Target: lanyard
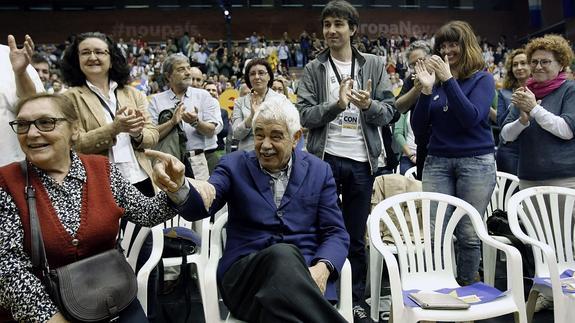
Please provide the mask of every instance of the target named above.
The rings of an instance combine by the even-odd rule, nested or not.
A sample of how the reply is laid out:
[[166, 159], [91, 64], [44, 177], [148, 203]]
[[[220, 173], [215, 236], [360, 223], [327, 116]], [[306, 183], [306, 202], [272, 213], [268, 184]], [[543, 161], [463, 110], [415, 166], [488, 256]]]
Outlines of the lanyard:
[[[341, 84], [342, 79], [335, 64], [330, 54], [328, 58], [330, 63], [330, 64], [338, 81], [339, 84]], [[352, 80], [353, 79], [355, 79], [355, 59], [353, 53], [352, 54], [351, 73]]]
[[[337, 67], [333, 61], [333, 60], [330, 54], [328, 57], [329, 61], [337, 80], [338, 80], [338, 84], [342, 85], [341, 84], [342, 80], [337, 68]], [[355, 59], [352, 51], [351, 75], [353, 81], [354, 78], [355, 80]], [[348, 104], [347, 108], [350, 109], [351, 107], [351, 103], [348, 103]]]
[[[104, 108], [110, 115], [113, 121], [115, 119], [115, 115], [114, 114], [111, 110], [106, 102], [95, 92], [90, 88], [89, 88], [96, 96]], [[119, 107], [119, 101], [117, 95], [117, 88], [114, 92], [116, 99], [116, 111], [118, 111]]]

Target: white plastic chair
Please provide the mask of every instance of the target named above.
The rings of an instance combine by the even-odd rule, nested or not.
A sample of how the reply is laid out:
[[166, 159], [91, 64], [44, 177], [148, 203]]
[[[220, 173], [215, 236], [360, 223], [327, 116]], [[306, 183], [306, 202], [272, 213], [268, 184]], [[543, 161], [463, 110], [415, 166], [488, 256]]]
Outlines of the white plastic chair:
[[[535, 283], [530, 292], [527, 304], [527, 315], [531, 323], [537, 297], [540, 293], [553, 298], [554, 308], [554, 323], [561, 323], [573, 322], [575, 315], [575, 294], [563, 293], [559, 275], [567, 269], [575, 270], [574, 247], [574, 239], [575, 223], [574, 218], [575, 190], [561, 187], [542, 186], [529, 188], [516, 193], [509, 201], [508, 212], [510, 227], [514, 235], [523, 242], [532, 246], [535, 266], [535, 277], [550, 278], [552, 287]], [[519, 220], [524, 227], [526, 232], [519, 226]]]
[[[443, 194], [427, 192], [416, 192], [397, 195], [383, 201], [374, 208], [368, 219], [368, 227], [370, 243], [384, 258], [389, 275], [392, 301], [391, 316], [394, 322], [443, 321], [470, 321], [494, 317], [510, 313], [515, 313], [516, 322], [527, 322], [523, 294], [521, 258], [519, 251], [492, 238], [488, 235], [481, 217], [475, 208], [463, 200]], [[467, 310], [428, 310], [417, 307], [407, 307], [403, 301], [403, 290], [413, 290], [431, 291], [443, 288], [455, 288], [460, 286], [456, 282], [452, 264], [453, 260], [452, 254], [453, 236], [455, 228], [463, 216], [468, 216], [480, 240], [504, 252], [507, 257], [507, 290], [504, 295], [488, 303], [473, 305]], [[383, 244], [380, 234], [380, 220], [389, 227], [396, 246], [399, 263], [389, 248]], [[437, 203], [435, 232], [431, 232], [430, 225], [431, 202]], [[419, 227], [423, 228], [423, 238], [418, 230], [413, 230], [414, 238], [412, 239], [404, 217], [410, 217], [414, 228]], [[455, 208], [444, 233], [443, 223], [448, 205]], [[386, 211], [391, 208], [398, 216], [400, 227], [396, 227]], [[422, 222], [418, 218], [416, 208], [417, 200], [422, 204]], [[406, 215], [401, 208], [402, 203], [407, 205]], [[376, 300], [380, 295], [379, 291], [371, 297]], [[432, 235], [434, 242], [432, 246]]]
[[411, 179], [415, 179], [415, 175], [417, 171], [417, 166], [414, 166], [410, 168], [405, 172], [404, 176]]
[[[197, 251], [193, 254], [187, 256], [186, 258], [187, 264], [194, 264], [197, 272], [199, 289], [202, 300], [204, 313], [207, 313], [206, 302], [206, 293], [204, 284], [205, 278], [205, 272], [208, 261], [210, 232], [210, 219], [206, 218], [192, 222], [186, 220], [177, 214], [175, 217], [163, 223], [163, 228], [182, 227], [194, 230], [201, 237], [201, 242]], [[168, 258], [162, 258], [164, 268], [171, 267], [179, 267], [182, 263], [182, 257], [170, 257]]]
[[[135, 238], [133, 237], [136, 226], [133, 222], [127, 222], [121, 242], [121, 246], [123, 250], [128, 262], [134, 271], [136, 270], [137, 258], [149, 232], [151, 231], [152, 237], [152, 250], [148, 259], [137, 273], [138, 292], [137, 297], [145, 313], [147, 314], [147, 307], [148, 281], [150, 273], [160, 261], [163, 249], [163, 239], [162, 226], [160, 225], [150, 228], [141, 226]], [[131, 240], [133, 242], [130, 247]]]
[[[489, 204], [484, 215], [484, 222], [486, 222], [488, 217], [490, 217], [495, 210], [499, 209], [503, 211], [507, 211], [508, 202], [512, 195], [518, 191], [519, 191], [519, 180], [517, 176], [503, 172], [497, 171], [496, 185]], [[486, 284], [494, 286], [495, 281], [495, 277], [497, 254], [497, 250], [486, 244], [483, 244], [483, 260], [484, 280]], [[491, 236], [495, 239], [506, 244], [512, 244], [507, 238], [500, 236]]]
[[[226, 213], [220, 215], [216, 220], [212, 228], [212, 237], [210, 243], [210, 255], [205, 277], [206, 279], [205, 284], [207, 297], [206, 301], [207, 305], [206, 318], [206, 322], [215, 323], [221, 322], [234, 323], [239, 323], [243, 322], [233, 317], [229, 314], [225, 320], [221, 319], [219, 303], [220, 300], [216, 277], [216, 273], [219, 260], [223, 253], [223, 248], [226, 239], [225, 226], [227, 222], [228, 214]], [[339, 282], [339, 301], [336, 307], [341, 315], [349, 322], [353, 322], [352, 299], [352, 289], [351, 266], [347, 259], [341, 271]]]

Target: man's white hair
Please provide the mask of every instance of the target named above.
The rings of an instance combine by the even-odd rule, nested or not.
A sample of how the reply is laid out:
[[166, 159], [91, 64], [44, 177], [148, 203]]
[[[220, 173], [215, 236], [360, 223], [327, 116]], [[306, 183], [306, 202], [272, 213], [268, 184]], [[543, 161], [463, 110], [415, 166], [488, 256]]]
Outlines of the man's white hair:
[[262, 103], [254, 116], [252, 122], [252, 129], [255, 129], [256, 122], [258, 119], [281, 122], [285, 123], [288, 129], [289, 134], [292, 139], [296, 132], [301, 129], [299, 113], [295, 106], [286, 98], [277, 96], [279, 97], [275, 97], [269, 98]]

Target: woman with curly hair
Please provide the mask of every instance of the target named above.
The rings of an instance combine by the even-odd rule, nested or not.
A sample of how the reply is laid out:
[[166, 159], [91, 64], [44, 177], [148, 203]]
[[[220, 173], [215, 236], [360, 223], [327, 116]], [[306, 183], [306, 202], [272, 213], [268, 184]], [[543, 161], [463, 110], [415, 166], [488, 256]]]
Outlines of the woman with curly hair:
[[[424, 164], [422, 180], [423, 191], [444, 193], [464, 200], [474, 206], [481, 215], [485, 212], [496, 182], [496, 169], [494, 153], [494, 142], [489, 121], [490, 106], [495, 94], [495, 81], [490, 73], [483, 71], [485, 65], [478, 42], [470, 25], [462, 21], [452, 21], [439, 28], [435, 35], [434, 55], [425, 61], [418, 60], [415, 67], [417, 78], [421, 86], [420, 95], [413, 112], [412, 126], [415, 136], [424, 135], [431, 129], [427, 156]], [[481, 255], [481, 244], [468, 217], [462, 217], [454, 233], [457, 238], [457, 280], [462, 285], [470, 285], [479, 279], [478, 271]], [[436, 224], [445, 227], [452, 212], [446, 215], [445, 222]], [[435, 229], [435, 216], [431, 218], [432, 233]]]
[[107, 35], [97, 32], [90, 32], [77, 35], [65, 51], [62, 63], [62, 72], [64, 80], [71, 87], [63, 94], [73, 101], [80, 119], [80, 135], [74, 146], [77, 152], [87, 154], [99, 154], [108, 156], [110, 160], [131, 183], [147, 196], [153, 196], [155, 191], [150, 178], [152, 167], [143, 150], [152, 147], [157, 143], [159, 136], [157, 129], [150, 121], [147, 107], [148, 102], [145, 96], [134, 88], [127, 85], [130, 70], [125, 58], [113, 40]]
[[[531, 74], [531, 69], [526, 56], [524, 48], [520, 48], [512, 51], [507, 57], [505, 64], [506, 73], [504, 77], [503, 88], [498, 91], [497, 121], [498, 127], [503, 127], [503, 124], [510, 110], [512, 93], [517, 89], [524, 86]], [[497, 170], [517, 175], [518, 152], [519, 148], [518, 144], [513, 142], [505, 143], [501, 140], [498, 147], [496, 156]]]
[[518, 175], [521, 189], [535, 186], [548, 185], [575, 188], [575, 169], [572, 164], [575, 159], [575, 140], [573, 140], [573, 132], [575, 128], [575, 83], [568, 79], [564, 69], [570, 65], [574, 55], [570, 45], [561, 35], [547, 35], [531, 40], [525, 47], [527, 59], [531, 67], [532, 77], [527, 80], [524, 86], [518, 87], [511, 96], [511, 102], [514, 106], [505, 120], [501, 135], [506, 142], [518, 141], [519, 147]]

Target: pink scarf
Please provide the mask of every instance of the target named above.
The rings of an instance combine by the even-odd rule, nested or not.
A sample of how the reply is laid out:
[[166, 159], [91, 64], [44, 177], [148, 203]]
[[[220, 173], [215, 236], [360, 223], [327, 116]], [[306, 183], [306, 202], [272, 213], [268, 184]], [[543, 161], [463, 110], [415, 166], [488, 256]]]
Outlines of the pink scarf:
[[526, 81], [526, 85], [535, 95], [536, 99], [540, 99], [546, 96], [561, 86], [566, 80], [567, 76], [565, 72], [560, 72], [555, 79], [542, 82], [537, 82], [531, 77]]

